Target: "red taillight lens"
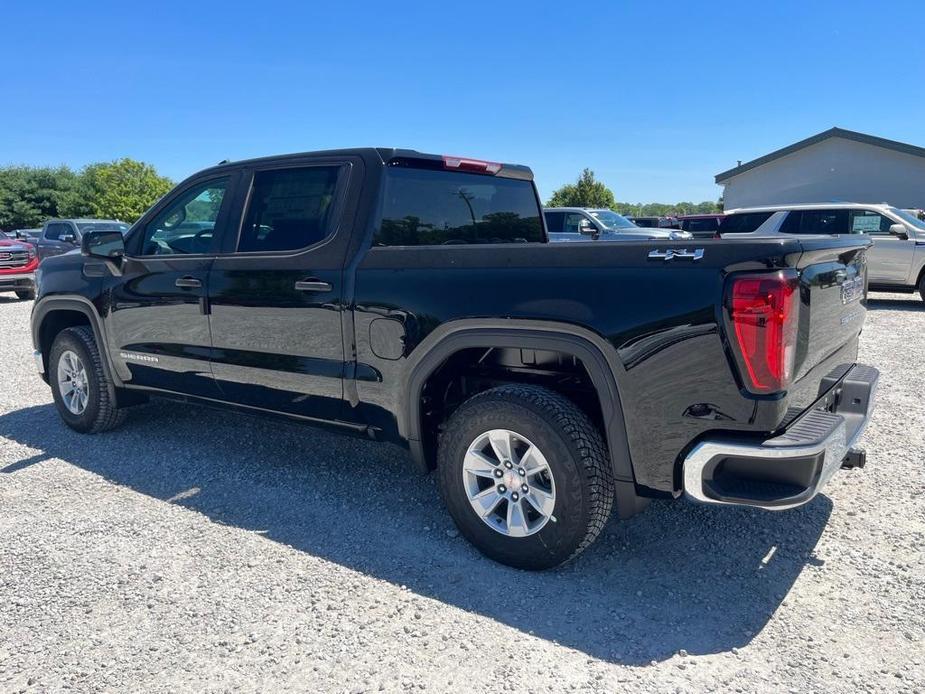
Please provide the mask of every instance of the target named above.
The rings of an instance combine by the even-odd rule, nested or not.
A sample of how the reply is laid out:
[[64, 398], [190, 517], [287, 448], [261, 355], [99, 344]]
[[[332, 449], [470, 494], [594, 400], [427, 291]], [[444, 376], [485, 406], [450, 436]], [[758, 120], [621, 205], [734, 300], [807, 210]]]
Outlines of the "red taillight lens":
[[793, 273], [779, 272], [774, 274], [737, 276], [733, 278], [729, 300], [729, 313], [748, 389], [756, 393], [771, 393], [784, 390], [791, 382], [796, 346], [799, 278]]
[[501, 170], [502, 164], [498, 163], [459, 157], [445, 156], [443, 158], [443, 163], [445, 168], [483, 173], [496, 174]]

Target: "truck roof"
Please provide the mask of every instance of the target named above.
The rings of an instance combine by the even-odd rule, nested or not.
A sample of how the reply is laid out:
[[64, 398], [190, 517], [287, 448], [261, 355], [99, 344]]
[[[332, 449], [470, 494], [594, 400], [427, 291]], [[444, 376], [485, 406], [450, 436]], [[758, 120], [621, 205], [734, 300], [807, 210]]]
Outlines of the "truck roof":
[[[234, 161], [226, 160], [215, 166], [209, 167], [203, 171], [220, 171], [225, 169], [251, 165], [258, 165], [302, 159], [308, 157], [336, 157], [355, 156], [377, 160], [384, 165], [392, 162], [404, 160], [409, 162], [418, 161], [441, 165], [448, 159], [461, 160], [468, 162], [499, 164], [500, 170], [494, 175], [527, 180], [533, 180], [533, 172], [529, 167], [510, 163], [494, 162], [474, 158], [449, 155], [426, 153], [411, 149], [401, 148], [368, 147], [349, 148], [311, 151], [274, 155]], [[472, 172], [471, 168], [465, 171]]]

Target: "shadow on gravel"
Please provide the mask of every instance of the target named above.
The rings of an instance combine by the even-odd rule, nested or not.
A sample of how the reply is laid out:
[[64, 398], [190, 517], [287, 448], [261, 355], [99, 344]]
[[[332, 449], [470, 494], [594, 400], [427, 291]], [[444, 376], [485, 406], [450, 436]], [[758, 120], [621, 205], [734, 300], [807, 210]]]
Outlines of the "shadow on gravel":
[[920, 300], [916, 294], [915, 298], [903, 299], [890, 299], [868, 298], [867, 307], [870, 310], [882, 310], [905, 311], [925, 312], [925, 301]]
[[395, 447], [330, 434], [292, 424], [186, 405], [160, 402], [138, 407], [120, 431], [85, 437], [64, 428], [50, 404], [0, 415], [0, 435], [34, 449], [31, 458], [6, 469], [13, 475], [29, 475], [28, 463], [57, 458], [147, 495], [188, 508], [220, 523], [235, 526], [431, 598], [606, 660], [636, 665], [669, 658], [681, 648], [694, 655], [721, 652], [747, 644], [764, 626], [808, 562], [830, 514], [831, 502], [823, 496], [801, 509], [776, 514], [734, 509], [714, 509], [681, 502], [655, 502], [642, 514], [627, 522], [611, 522], [595, 545], [575, 561], [556, 571], [529, 574], [485, 560], [460, 537], [454, 538], [432, 479], [416, 474], [404, 454]]

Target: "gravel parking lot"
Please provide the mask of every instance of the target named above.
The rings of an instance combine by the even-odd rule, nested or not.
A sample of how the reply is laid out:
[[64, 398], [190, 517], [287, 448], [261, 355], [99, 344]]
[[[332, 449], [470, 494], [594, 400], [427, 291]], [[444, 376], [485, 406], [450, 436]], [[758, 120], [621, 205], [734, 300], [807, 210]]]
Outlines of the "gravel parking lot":
[[162, 401], [137, 408], [118, 432], [82, 437], [60, 424], [48, 389], [34, 372], [27, 324], [32, 303], [0, 297], [0, 691], [97, 690], [526, 691], [925, 691], [925, 369], [922, 365], [925, 307], [916, 297], [883, 295], [872, 301], [860, 359], [882, 369], [878, 409], [863, 441], [870, 455], [866, 470], [839, 473], [821, 497], [802, 509], [777, 514], [701, 507], [685, 502], [656, 502], [631, 522], [613, 522], [594, 546], [576, 561], [554, 572], [525, 573], [486, 561], [451, 529], [432, 479], [419, 477], [399, 449], [328, 434], [292, 424]]

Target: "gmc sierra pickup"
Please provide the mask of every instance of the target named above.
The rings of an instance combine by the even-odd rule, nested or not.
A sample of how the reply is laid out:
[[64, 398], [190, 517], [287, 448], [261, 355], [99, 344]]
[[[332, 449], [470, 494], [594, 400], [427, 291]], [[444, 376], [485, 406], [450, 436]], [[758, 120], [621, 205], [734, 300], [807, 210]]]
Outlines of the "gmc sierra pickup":
[[441, 495], [462, 534], [488, 556], [510, 565], [535, 569], [556, 566], [592, 543], [615, 508], [621, 518], [632, 516], [652, 497], [687, 497], [698, 502], [784, 509], [808, 502], [840, 467], [863, 465], [864, 451], [852, 448], [870, 416], [878, 372], [855, 361], [866, 310], [866, 236], [549, 244], [531, 171], [526, 167], [403, 150], [367, 148], [300, 154], [221, 164], [190, 177], [148, 211], [127, 233], [100, 230], [84, 232], [80, 251], [45, 259], [38, 271], [32, 326], [36, 362], [65, 424], [81, 432], [101, 432], [121, 423], [127, 407], [153, 395], [207, 402], [278, 414], [405, 446], [422, 471], [436, 470]]

